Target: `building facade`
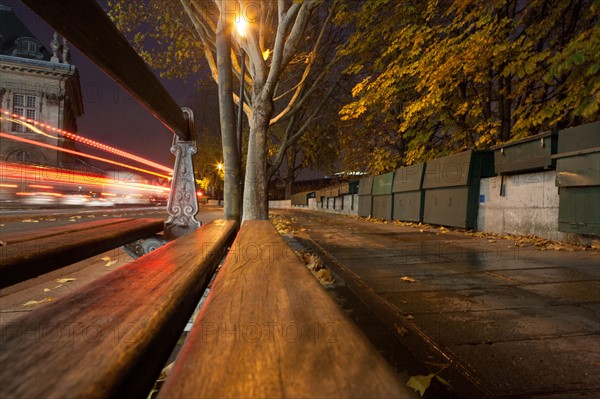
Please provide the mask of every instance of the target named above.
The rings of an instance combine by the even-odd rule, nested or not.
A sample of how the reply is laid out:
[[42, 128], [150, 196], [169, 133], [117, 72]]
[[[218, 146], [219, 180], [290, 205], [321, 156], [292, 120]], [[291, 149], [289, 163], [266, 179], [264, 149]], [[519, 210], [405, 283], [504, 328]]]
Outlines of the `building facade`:
[[[71, 63], [68, 44], [55, 33], [49, 51], [31, 33], [10, 8], [0, 4], [0, 109], [71, 132], [76, 132], [77, 127], [76, 119], [84, 113], [78, 69]], [[54, 148], [32, 144], [5, 137], [0, 137], [0, 161], [9, 162], [31, 163], [40, 165], [65, 166], [75, 163], [75, 157]], [[74, 148], [73, 143], [59, 135], [40, 132], [30, 126], [15, 122], [12, 118], [3, 113], [0, 123], [0, 131], [11, 136], [63, 148]]]

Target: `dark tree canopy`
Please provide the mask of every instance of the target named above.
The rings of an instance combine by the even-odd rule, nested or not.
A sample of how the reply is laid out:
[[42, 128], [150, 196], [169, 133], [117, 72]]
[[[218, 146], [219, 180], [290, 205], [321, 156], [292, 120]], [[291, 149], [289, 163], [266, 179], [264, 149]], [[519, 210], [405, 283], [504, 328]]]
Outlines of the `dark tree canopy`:
[[[360, 128], [351, 129], [341, 144], [351, 165], [374, 172], [392, 171], [395, 167], [470, 148], [481, 148], [545, 131], [600, 119], [600, 46], [599, 3], [593, 0], [568, 1], [564, 0], [493, 0], [489, 1], [465, 0], [410, 1], [379, 0], [363, 2], [357, 9], [347, 9], [340, 19], [353, 21], [355, 32], [342, 52], [352, 60], [346, 71], [357, 79], [352, 92], [353, 98], [340, 111], [341, 118]], [[369, 151], [360, 163], [355, 150], [357, 142], [361, 142], [361, 151]]]

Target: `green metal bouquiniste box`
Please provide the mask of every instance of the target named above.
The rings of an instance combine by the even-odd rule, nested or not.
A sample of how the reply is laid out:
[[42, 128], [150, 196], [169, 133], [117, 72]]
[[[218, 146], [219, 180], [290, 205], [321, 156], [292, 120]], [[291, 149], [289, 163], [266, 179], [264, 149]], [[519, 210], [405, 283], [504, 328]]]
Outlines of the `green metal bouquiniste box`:
[[558, 153], [552, 157], [556, 160], [556, 184], [559, 188], [559, 231], [600, 236], [600, 121], [577, 127], [561, 130], [558, 137]]
[[358, 194], [359, 180], [353, 180], [348, 183], [349, 189], [349, 194]]
[[506, 174], [528, 172], [550, 169], [554, 169], [554, 161], [551, 156], [557, 153], [558, 136], [556, 132], [546, 132], [519, 140], [491, 147], [494, 152], [494, 166], [496, 174]]
[[479, 200], [479, 190], [481, 178], [494, 176], [493, 157], [493, 152], [488, 150], [469, 150], [461, 153], [432, 160], [426, 163], [425, 174], [423, 184], [423, 188], [425, 192], [425, 200], [423, 216], [423, 221], [427, 223], [464, 228], [476, 228]]
[[392, 187], [394, 176], [394, 171], [373, 177], [373, 185], [372, 192], [373, 196], [372, 201], [372, 217], [388, 220], [392, 220], [392, 207], [393, 203], [392, 198]]
[[359, 196], [358, 209], [358, 215], [362, 217], [371, 217], [373, 179], [373, 177], [366, 177], [359, 180], [358, 194]]
[[392, 188], [393, 196], [393, 219], [397, 220], [417, 222], [421, 222], [423, 215], [424, 195], [421, 189], [425, 168], [425, 162], [419, 164], [403, 167], [396, 170]]

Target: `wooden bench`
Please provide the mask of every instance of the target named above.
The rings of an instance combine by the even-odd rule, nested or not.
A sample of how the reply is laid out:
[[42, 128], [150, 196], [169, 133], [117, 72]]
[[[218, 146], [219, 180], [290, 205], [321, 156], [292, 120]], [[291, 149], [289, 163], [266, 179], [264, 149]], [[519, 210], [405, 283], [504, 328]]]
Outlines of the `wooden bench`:
[[237, 223], [233, 221], [215, 221], [156, 250], [118, 269], [66, 296], [30, 313], [10, 324], [2, 327], [0, 346], [0, 391], [3, 398], [101, 398], [118, 397], [127, 398], [146, 397], [169, 355], [225, 252], [235, 235]]
[[399, 382], [396, 374], [358, 329], [335, 303], [274, 228], [269, 221], [246, 221], [243, 225], [179, 356], [172, 371], [161, 390], [158, 398], [278, 398], [289, 397], [312, 398], [399, 398], [413, 395]]
[[[408, 397], [409, 393], [382, 357], [330, 297], [268, 221], [246, 221], [241, 228], [167, 380], [160, 392], [160, 398], [293, 397]], [[213, 222], [146, 255], [67, 296], [33, 312], [2, 330], [0, 346], [0, 386], [3, 397], [99, 398], [120, 397], [146, 397], [226, 249], [235, 235], [236, 223], [232, 221]]]
[[4, 245], [0, 247], [0, 289], [8, 286], [93, 256], [139, 239], [151, 236], [163, 230], [164, 226], [164, 220], [151, 218], [142, 219], [112, 218], [107, 219], [41, 229], [33, 232], [24, 232], [1, 237]]

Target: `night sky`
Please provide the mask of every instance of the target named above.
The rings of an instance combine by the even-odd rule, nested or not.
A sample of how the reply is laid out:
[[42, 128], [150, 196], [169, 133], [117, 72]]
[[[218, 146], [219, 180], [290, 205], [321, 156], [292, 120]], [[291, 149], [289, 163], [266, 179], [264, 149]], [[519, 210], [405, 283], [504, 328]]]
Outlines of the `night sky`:
[[[78, 119], [78, 134], [107, 144], [146, 158], [172, 168], [173, 157], [169, 151], [173, 136], [170, 131], [132, 98], [119, 86], [71, 44], [72, 64], [79, 69], [85, 114]], [[1, 3], [10, 7], [37, 38], [48, 49], [54, 30], [20, 1], [0, 0]], [[196, 87], [195, 82], [161, 79], [165, 87], [180, 106], [185, 106]], [[98, 3], [106, 10], [106, 0]]]

